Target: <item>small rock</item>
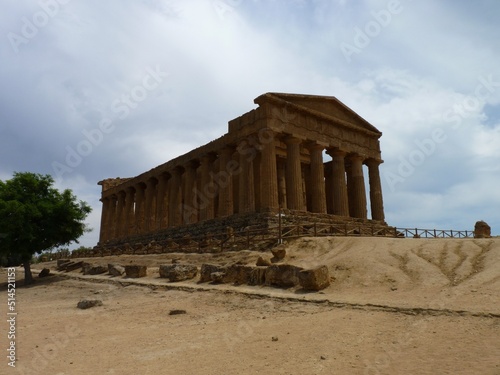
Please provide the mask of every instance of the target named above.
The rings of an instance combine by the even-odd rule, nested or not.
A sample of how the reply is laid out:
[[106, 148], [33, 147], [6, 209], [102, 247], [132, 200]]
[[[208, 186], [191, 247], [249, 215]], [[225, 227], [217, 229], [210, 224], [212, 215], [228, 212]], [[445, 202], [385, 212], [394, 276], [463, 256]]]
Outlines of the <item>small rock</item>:
[[102, 301], [100, 300], [83, 300], [78, 302], [77, 307], [78, 308], [82, 309], [86, 309], [91, 308], [97, 306], [102, 306]]
[[274, 342], [278, 341], [278, 337], [277, 336], [273, 336], [272, 339], [273, 343]]
[[46, 268], [43, 268], [41, 272], [40, 272], [38, 276], [41, 278], [46, 277], [50, 275], [50, 269]]
[[271, 251], [273, 255], [273, 257], [271, 260], [272, 263], [278, 262], [284, 259], [286, 255], [286, 250], [287, 249], [278, 247], [279, 248], [272, 249]]
[[391, 291], [396, 291], [398, 288], [394, 286], [392, 286], [391, 289]]
[[321, 360], [325, 360], [328, 358], [326, 356], [322, 355], [320, 357]]
[[185, 311], [187, 310], [180, 309], [173, 309], [175, 310], [170, 310], [169, 315], [179, 315], [188, 313]]
[[256, 266], [269, 266], [271, 265], [271, 261], [270, 260], [265, 258], [261, 256], [260, 255], [256, 262]]

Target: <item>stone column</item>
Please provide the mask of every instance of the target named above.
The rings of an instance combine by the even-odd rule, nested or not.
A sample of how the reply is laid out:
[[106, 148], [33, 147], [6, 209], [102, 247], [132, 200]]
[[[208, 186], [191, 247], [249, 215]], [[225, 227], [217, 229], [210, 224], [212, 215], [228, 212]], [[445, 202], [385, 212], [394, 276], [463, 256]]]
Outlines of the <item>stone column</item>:
[[115, 238], [115, 232], [117, 224], [116, 221], [117, 195], [113, 195], [109, 198], [110, 200], [109, 213], [108, 217], [107, 230], [107, 236], [106, 234], [107, 239], [111, 240]]
[[325, 184], [324, 170], [322, 153], [324, 148], [324, 146], [315, 143], [307, 145], [310, 152], [310, 158], [311, 162], [310, 167], [310, 180], [309, 187], [311, 191], [311, 206], [312, 212], [319, 213], [326, 213], [327, 211], [326, 203]]
[[351, 165], [350, 177], [352, 178], [352, 198], [350, 195], [349, 198], [353, 200], [352, 202], [353, 212], [351, 212], [351, 216], [353, 217], [365, 219], [367, 218], [367, 207], [366, 194], [363, 171], [363, 164], [364, 158], [356, 154], [352, 154], [349, 158]]
[[218, 217], [223, 217], [232, 215], [234, 213], [233, 198], [233, 175], [236, 165], [232, 159], [233, 149], [229, 147], [225, 147], [219, 151], [219, 172], [218, 176], [219, 180], [219, 186]]
[[181, 170], [177, 167], [170, 171], [171, 177], [169, 184], [169, 210], [168, 221], [169, 227], [173, 227], [181, 225], [181, 201]]
[[302, 177], [300, 155], [300, 148], [301, 140], [293, 137], [289, 137], [284, 140], [287, 146], [286, 173], [287, 205], [288, 209], [295, 210], [303, 210], [304, 204], [303, 200]]
[[135, 190], [133, 187], [132, 187], [128, 187], [125, 191], [126, 195], [125, 199], [124, 222], [124, 226], [123, 237], [127, 237], [134, 233], [135, 220], [134, 217]]
[[275, 135], [270, 129], [266, 129], [266, 141], [262, 145], [260, 164], [260, 200], [261, 208], [268, 211], [268, 209], [276, 211], [279, 207], [278, 192], [278, 180], [277, 171], [276, 148], [274, 139]]
[[331, 162], [330, 163], [324, 164], [325, 186], [326, 203], [327, 207], [327, 213], [332, 214], [333, 214], [334, 210], [333, 193], [332, 169]]
[[327, 151], [332, 157], [332, 192], [329, 193], [333, 195], [333, 214], [346, 217], [349, 217], [349, 211], [347, 187], [346, 183], [345, 160], [346, 153], [337, 149], [331, 149]]
[[186, 163], [184, 167], [185, 171], [183, 175], [185, 180], [184, 203], [183, 207], [182, 216], [183, 223], [187, 224], [196, 223], [198, 220], [198, 215], [197, 190], [196, 184], [197, 180], [197, 169], [198, 165], [197, 161], [192, 160]]
[[122, 191], [118, 192], [118, 197], [116, 213], [116, 223], [115, 236], [116, 238], [120, 238], [124, 236], [125, 226], [125, 219], [124, 215], [125, 205], [125, 198], [126, 194], [125, 191]]
[[371, 215], [373, 220], [383, 221], [385, 220], [382, 191], [379, 168], [381, 161], [373, 159], [369, 159], [365, 162], [368, 167], [369, 176], [370, 194], [370, 199]]
[[135, 234], [140, 234], [144, 233], [144, 219], [145, 191], [145, 187], [144, 183], [137, 183], [135, 186], [136, 193], [135, 196], [136, 200], [135, 205]]
[[201, 157], [200, 164], [201, 171], [200, 208], [200, 221], [212, 219], [214, 218], [214, 200], [216, 193], [217, 195], [216, 187], [213, 181], [212, 167], [213, 159], [212, 155], [206, 154]]
[[104, 197], [102, 198], [101, 199], [102, 205], [101, 220], [100, 231], [99, 242], [103, 243], [108, 240], [107, 236], [108, 232], [108, 227], [107, 229], [109, 217], [110, 203], [110, 198], [108, 197]]
[[278, 190], [279, 206], [282, 208], [286, 209], [287, 207], [286, 183], [286, 173], [285, 162], [283, 162], [279, 161], [277, 166], [278, 182]]
[[239, 161], [241, 172], [239, 175], [239, 180], [238, 184], [239, 188], [238, 198], [239, 204], [238, 202], [239, 213], [255, 212], [255, 202], [254, 179], [254, 175], [253, 160], [252, 156], [241, 152], [238, 153], [239, 157]]
[[154, 220], [155, 216], [155, 206], [156, 186], [158, 182], [155, 178], [150, 178], [146, 183], [145, 199], [144, 230], [147, 233], [155, 230]]
[[158, 183], [156, 189], [156, 203], [155, 216], [156, 228], [157, 230], [168, 227], [168, 201], [167, 190], [168, 177], [166, 173], [162, 173], [157, 177]]

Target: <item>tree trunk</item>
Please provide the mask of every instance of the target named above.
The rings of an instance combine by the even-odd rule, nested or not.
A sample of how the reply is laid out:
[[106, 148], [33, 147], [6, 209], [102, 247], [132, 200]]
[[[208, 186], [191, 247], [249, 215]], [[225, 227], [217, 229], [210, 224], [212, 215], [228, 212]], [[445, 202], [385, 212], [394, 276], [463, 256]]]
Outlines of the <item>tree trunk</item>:
[[30, 261], [24, 261], [23, 263], [24, 267], [25, 277], [25, 282], [24, 280], [25, 285], [28, 285], [34, 283], [34, 281], [31, 270], [30, 265]]

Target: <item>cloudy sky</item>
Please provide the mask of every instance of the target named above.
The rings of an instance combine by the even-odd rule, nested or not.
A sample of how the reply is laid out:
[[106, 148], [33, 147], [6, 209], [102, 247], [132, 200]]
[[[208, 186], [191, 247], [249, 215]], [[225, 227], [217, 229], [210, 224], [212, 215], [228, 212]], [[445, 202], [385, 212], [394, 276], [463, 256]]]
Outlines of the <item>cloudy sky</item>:
[[100, 215], [100, 180], [109, 177], [130, 177], [141, 173], [226, 133], [228, 121], [256, 107], [252, 99], [266, 92], [284, 92], [335, 96], [383, 132], [381, 147], [385, 163], [381, 166], [387, 222], [394, 226], [447, 229], [472, 229], [476, 220], [486, 220], [496, 234], [500, 234], [500, 62], [499, 26], [500, 4], [497, 0], [358, 0], [40, 0], [3, 0], [0, 16], [0, 180], [9, 179], [14, 171], [31, 171], [55, 176], [58, 188], [69, 188], [95, 208], [87, 221], [94, 231], [81, 238], [81, 245], [94, 246], [98, 238]]

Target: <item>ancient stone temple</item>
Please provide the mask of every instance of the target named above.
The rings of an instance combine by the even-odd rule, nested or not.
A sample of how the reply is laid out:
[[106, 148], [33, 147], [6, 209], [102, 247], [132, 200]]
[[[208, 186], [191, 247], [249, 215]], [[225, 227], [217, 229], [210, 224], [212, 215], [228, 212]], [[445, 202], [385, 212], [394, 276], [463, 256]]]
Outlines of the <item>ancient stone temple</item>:
[[265, 93], [254, 100], [258, 107], [229, 122], [228, 132], [219, 138], [135, 177], [107, 179], [98, 183], [102, 186], [102, 214], [99, 245], [142, 242], [208, 231], [214, 232], [230, 227], [236, 231], [250, 225], [259, 225], [274, 218], [280, 209], [290, 217], [296, 216], [339, 222], [375, 223], [385, 225], [379, 166], [382, 162], [379, 141], [381, 132], [334, 97], [275, 93]]

